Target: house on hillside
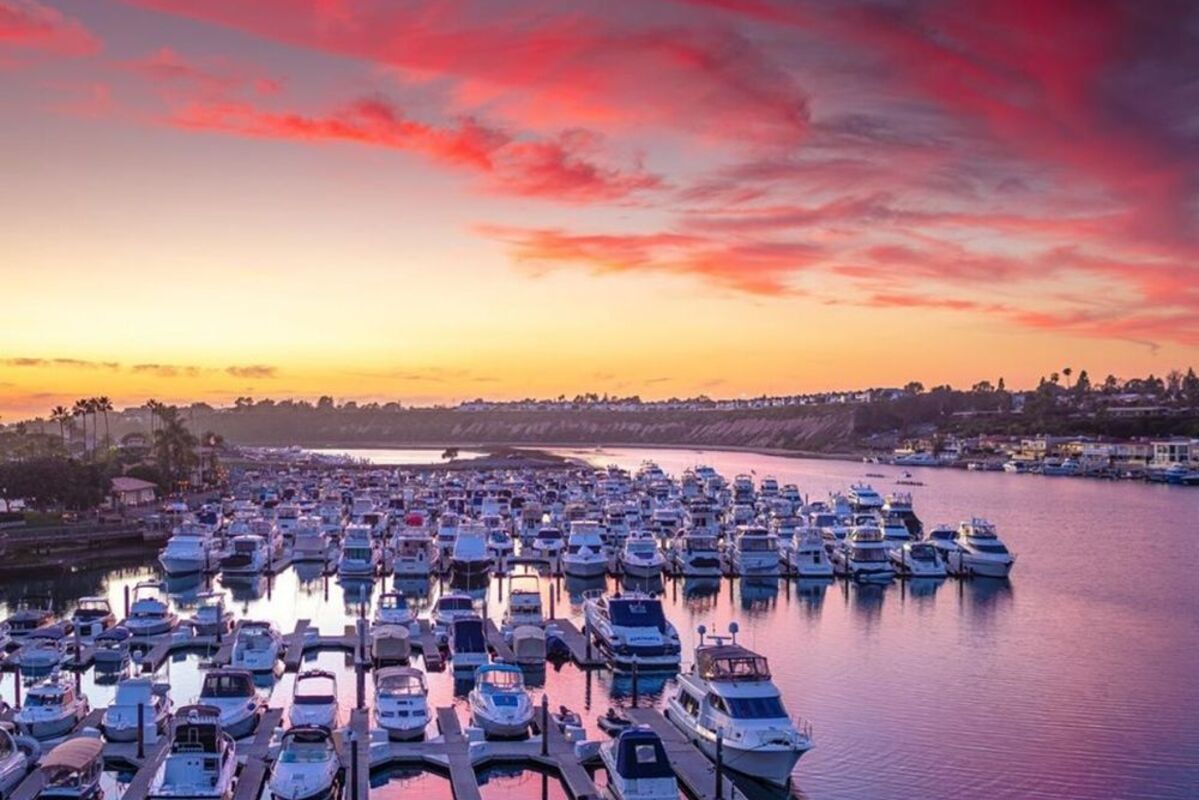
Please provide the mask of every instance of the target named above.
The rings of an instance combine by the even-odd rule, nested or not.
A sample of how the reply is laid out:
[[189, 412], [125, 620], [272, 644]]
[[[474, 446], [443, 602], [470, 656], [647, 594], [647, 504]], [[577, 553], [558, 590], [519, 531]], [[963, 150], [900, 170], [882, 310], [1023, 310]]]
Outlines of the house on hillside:
[[115, 507], [133, 507], [153, 503], [156, 498], [156, 484], [136, 478], [123, 476], [113, 478], [111, 495]]

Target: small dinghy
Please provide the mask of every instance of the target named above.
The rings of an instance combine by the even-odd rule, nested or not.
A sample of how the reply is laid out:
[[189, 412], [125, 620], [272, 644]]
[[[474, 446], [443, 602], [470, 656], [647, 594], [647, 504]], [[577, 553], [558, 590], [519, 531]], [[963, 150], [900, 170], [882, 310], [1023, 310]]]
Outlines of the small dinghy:
[[613, 708], [610, 707], [606, 713], [597, 718], [598, 727], [605, 733], [614, 737], [623, 731], [632, 727], [633, 723], [627, 716]]

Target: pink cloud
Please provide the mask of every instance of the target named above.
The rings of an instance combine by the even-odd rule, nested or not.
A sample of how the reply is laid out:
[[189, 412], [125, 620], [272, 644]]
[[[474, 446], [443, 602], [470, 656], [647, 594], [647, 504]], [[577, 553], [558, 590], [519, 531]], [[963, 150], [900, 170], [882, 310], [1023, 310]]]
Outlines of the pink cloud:
[[6, 51], [13, 52], [36, 53], [66, 57], [80, 57], [95, 54], [101, 49], [101, 42], [77, 20], [67, 16], [55, 9], [34, 0], [0, 0], [0, 57]]

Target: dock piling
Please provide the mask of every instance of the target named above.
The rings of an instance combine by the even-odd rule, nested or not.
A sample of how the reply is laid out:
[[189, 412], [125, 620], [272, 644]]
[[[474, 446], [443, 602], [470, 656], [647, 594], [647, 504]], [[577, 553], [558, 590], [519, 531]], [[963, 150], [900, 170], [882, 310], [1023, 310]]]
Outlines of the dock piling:
[[139, 702], [137, 706], [137, 756], [140, 761], [145, 758], [145, 704]]
[[715, 795], [715, 800], [723, 800], [723, 728], [718, 728], [716, 737], [715, 760], [715, 774], [716, 778]]
[[541, 756], [548, 756], [549, 750], [549, 725], [548, 696], [542, 693], [541, 702]]

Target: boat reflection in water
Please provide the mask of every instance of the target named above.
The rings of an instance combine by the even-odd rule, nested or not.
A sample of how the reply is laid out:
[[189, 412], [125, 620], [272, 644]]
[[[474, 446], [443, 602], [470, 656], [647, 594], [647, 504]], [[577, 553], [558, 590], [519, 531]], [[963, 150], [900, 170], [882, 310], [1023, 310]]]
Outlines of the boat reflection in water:
[[755, 577], [742, 579], [739, 586], [740, 608], [751, 616], [768, 613], [776, 606], [780, 588], [780, 579], [776, 577]]

